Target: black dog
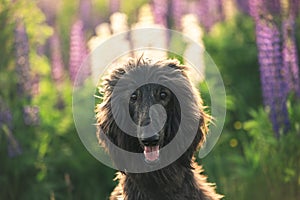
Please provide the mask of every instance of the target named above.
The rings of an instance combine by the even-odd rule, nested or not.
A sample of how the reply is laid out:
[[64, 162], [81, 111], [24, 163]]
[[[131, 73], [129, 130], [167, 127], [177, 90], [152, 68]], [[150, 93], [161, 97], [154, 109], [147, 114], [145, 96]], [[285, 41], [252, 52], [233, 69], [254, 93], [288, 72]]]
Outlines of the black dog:
[[[117, 176], [119, 184], [112, 193], [110, 199], [115, 200], [123, 199], [128, 200], [211, 200], [221, 199], [223, 197], [216, 193], [213, 184], [207, 183], [205, 175], [201, 175], [202, 169], [195, 161], [194, 153], [204, 141], [208, 122], [210, 118], [203, 110], [202, 102], [198, 92], [192, 85], [187, 74], [187, 67], [181, 65], [175, 60], [160, 61], [153, 64], [141, 58], [136, 61], [132, 60], [125, 65], [112, 71], [105, 80], [103, 86], [103, 102], [96, 107], [97, 135], [100, 142], [108, 151], [115, 165], [120, 171]], [[144, 158], [136, 161], [121, 155], [115, 146], [132, 153], [137, 153]], [[120, 127], [129, 124], [127, 117], [134, 122], [136, 129], [129, 134]], [[125, 170], [140, 166], [145, 166], [146, 171], [139, 173]], [[164, 154], [163, 149], [174, 140], [176, 147]], [[164, 165], [175, 153], [180, 155], [171, 163]], [[138, 79], [149, 83], [138, 85]], [[120, 84], [122, 79], [129, 81], [128, 84]], [[131, 83], [137, 87], [130, 90]], [[151, 109], [153, 105], [158, 105], [157, 109]], [[154, 166], [163, 166], [157, 170]], [[124, 115], [128, 109], [129, 116]], [[176, 135], [182, 135], [179, 140]], [[113, 106], [117, 107], [114, 112]], [[165, 112], [160, 112], [161, 108]], [[117, 120], [122, 121], [117, 124]], [[196, 125], [196, 129], [191, 128]]]

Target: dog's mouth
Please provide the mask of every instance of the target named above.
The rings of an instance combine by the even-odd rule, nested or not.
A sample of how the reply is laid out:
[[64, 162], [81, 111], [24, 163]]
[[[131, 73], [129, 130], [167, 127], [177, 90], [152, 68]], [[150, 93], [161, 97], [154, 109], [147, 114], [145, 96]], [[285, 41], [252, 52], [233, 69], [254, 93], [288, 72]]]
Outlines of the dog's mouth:
[[144, 151], [145, 161], [148, 163], [154, 163], [158, 161], [159, 159], [159, 145], [154, 145], [156, 146], [144, 146]]

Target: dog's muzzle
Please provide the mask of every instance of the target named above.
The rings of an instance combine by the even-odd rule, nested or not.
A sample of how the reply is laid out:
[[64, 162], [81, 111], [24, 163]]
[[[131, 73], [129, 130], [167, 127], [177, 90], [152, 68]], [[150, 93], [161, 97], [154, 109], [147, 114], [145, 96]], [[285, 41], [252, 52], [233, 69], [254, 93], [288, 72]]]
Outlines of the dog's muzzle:
[[140, 138], [140, 140], [144, 147], [144, 151], [145, 161], [151, 163], [149, 162], [154, 162], [159, 160], [159, 135], [157, 134], [152, 135], [154, 136], [148, 137], [144, 137]]

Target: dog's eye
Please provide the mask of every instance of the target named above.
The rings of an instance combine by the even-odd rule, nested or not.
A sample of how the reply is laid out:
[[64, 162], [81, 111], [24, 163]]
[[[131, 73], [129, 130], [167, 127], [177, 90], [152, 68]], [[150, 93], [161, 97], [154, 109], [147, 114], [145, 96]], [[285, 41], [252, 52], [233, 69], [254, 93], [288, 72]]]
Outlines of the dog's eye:
[[166, 99], [167, 95], [167, 93], [165, 92], [160, 92], [160, 97], [162, 100]]
[[134, 93], [130, 96], [130, 100], [132, 101], [136, 101], [137, 99], [137, 95], [138, 94]]

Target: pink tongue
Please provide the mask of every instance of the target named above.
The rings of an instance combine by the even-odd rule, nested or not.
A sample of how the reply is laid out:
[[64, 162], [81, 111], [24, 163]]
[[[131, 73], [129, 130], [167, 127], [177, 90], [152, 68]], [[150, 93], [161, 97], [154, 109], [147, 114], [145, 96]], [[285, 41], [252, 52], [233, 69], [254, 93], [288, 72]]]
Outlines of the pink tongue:
[[150, 161], [154, 161], [158, 159], [159, 157], [159, 147], [158, 145], [156, 146], [145, 146], [144, 149], [144, 153], [146, 160]]

